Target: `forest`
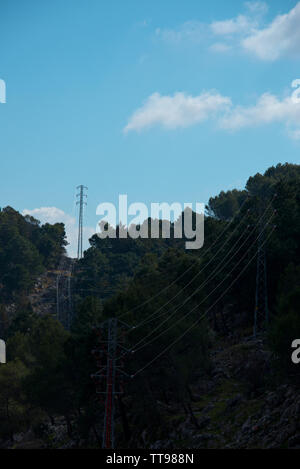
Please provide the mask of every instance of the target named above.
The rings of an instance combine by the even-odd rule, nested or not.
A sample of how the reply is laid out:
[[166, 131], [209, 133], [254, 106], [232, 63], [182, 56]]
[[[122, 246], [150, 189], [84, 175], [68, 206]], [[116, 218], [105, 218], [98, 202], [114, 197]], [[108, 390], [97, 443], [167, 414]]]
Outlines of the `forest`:
[[[291, 396], [300, 381], [300, 369], [291, 360], [291, 343], [300, 336], [300, 165], [285, 163], [270, 168], [249, 178], [243, 190], [230, 190], [210, 198], [206, 207], [204, 247], [199, 250], [185, 251], [185, 239], [99, 239], [97, 235], [92, 236], [82, 259], [75, 262], [71, 280], [73, 311], [70, 328], [61, 323], [54, 307], [51, 315], [34, 307], [31, 300], [37, 284], [50, 272], [53, 279], [58, 275], [67, 244], [64, 224], [42, 224], [31, 216], [23, 216], [8, 205], [0, 211], [0, 337], [7, 343], [7, 364], [0, 364], [0, 448], [101, 448], [105, 407], [105, 379], [95, 378], [102, 352], [99, 343], [106, 338], [108, 321], [115, 317], [120, 325], [117, 336], [120, 371], [116, 378], [115, 421], [115, 448], [268, 447], [285, 447], [300, 444], [300, 434], [291, 411], [280, 428], [276, 427], [288, 399], [290, 407], [295, 404]], [[265, 255], [268, 318], [257, 315], [257, 335], [253, 336], [257, 286], [257, 258], [259, 244]], [[242, 440], [237, 438], [240, 428], [245, 428]], [[258, 427], [257, 436], [251, 430]]]

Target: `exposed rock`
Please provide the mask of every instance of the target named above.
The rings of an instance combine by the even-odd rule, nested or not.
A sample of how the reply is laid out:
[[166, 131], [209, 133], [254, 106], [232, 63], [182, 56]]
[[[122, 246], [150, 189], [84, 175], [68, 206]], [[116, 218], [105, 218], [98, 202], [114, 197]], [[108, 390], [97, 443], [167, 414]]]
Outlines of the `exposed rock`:
[[[252, 337], [244, 339], [240, 344], [217, 349], [212, 352], [211, 357], [214, 367], [209, 377], [202, 376], [197, 377], [199, 383], [195, 386], [198, 403], [191, 404], [197, 418], [200, 432], [196, 430], [193, 422], [188, 418], [177, 426], [171, 437], [171, 441], [182, 441], [185, 447], [194, 448], [279, 448], [284, 447], [295, 448], [300, 447], [300, 392], [291, 385], [285, 383], [270, 392], [265, 383], [265, 379], [270, 370], [270, 354], [264, 350], [264, 346], [262, 340], [256, 340]], [[156, 448], [163, 447], [161, 440]], [[208, 429], [207, 433], [202, 433], [203, 428]], [[206, 405], [200, 406], [202, 399]], [[244, 392], [250, 388], [250, 393]]]

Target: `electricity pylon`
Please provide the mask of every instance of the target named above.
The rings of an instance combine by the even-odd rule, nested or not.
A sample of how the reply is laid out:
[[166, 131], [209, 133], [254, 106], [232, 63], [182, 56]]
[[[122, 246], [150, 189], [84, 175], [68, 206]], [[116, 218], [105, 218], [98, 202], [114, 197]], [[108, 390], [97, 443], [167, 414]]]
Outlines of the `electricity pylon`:
[[78, 243], [77, 258], [80, 259], [82, 258], [83, 244], [83, 209], [84, 205], [87, 205], [87, 203], [84, 199], [85, 196], [87, 199], [87, 195], [83, 193], [85, 189], [89, 189], [84, 185], [80, 185], [76, 187], [81, 191], [75, 196], [80, 198], [79, 199], [76, 203], [76, 205], [79, 205], [79, 215], [78, 236]]
[[[116, 358], [117, 350], [121, 349], [126, 350], [122, 343], [122, 337], [119, 336], [120, 322], [115, 318], [110, 318], [99, 326], [96, 330], [99, 339], [97, 348], [93, 351], [96, 361], [98, 371], [91, 376], [96, 383], [96, 392], [102, 402], [102, 396], [104, 396], [104, 412], [103, 435], [102, 447], [105, 449], [114, 449], [115, 407], [116, 395], [123, 395], [123, 388], [122, 375], [128, 376], [123, 369], [123, 361]], [[127, 326], [124, 322], [123, 325]]]

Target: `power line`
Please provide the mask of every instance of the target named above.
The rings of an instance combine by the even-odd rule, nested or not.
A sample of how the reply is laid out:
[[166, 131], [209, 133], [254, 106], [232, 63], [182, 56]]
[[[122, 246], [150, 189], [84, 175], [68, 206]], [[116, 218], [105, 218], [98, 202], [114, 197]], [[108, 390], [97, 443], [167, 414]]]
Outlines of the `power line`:
[[59, 292], [60, 282], [62, 275], [62, 273], [65, 269], [65, 267], [67, 263], [67, 258], [66, 256], [62, 256], [60, 263], [58, 268], [59, 272], [56, 278], [56, 310], [57, 318], [61, 323], [61, 319], [60, 300], [60, 296]]
[[[117, 334], [116, 330], [117, 318], [108, 319], [108, 338], [107, 342], [108, 346], [106, 372], [106, 393], [104, 424], [103, 435], [103, 448], [113, 448], [114, 442], [114, 394], [116, 363], [124, 354], [117, 358], [115, 357], [117, 341]], [[226, 289], [208, 309], [185, 331], [181, 334], [158, 354], [152, 359], [134, 373], [131, 377], [135, 377], [141, 373], [183, 338], [187, 333], [199, 323], [237, 281], [250, 264], [255, 256], [254, 255]], [[239, 265], [251, 249], [253, 245], [257, 240], [257, 238], [244, 253], [244, 254], [220, 283], [210, 292], [208, 296], [177, 321], [168, 328], [163, 330], [158, 336], [137, 348], [135, 352], [140, 350], [148, 345], [172, 328], [184, 320], [189, 315], [197, 309], [213, 292], [217, 290]], [[246, 230], [244, 230], [222, 260], [210, 274], [208, 278], [181, 304], [164, 322], [159, 325], [159, 328], [174, 315], [176, 311], [180, 308], [199, 291], [199, 289], [209, 281], [222, 270], [229, 263], [225, 261], [238, 244], [243, 237]], [[240, 251], [252, 233], [253, 229], [233, 255], [234, 257]], [[221, 251], [237, 229], [237, 226], [234, 231], [219, 250], [214, 254], [213, 259]], [[201, 271], [194, 276], [192, 280], [185, 285], [181, 292], [197, 278]], [[168, 304], [178, 296], [178, 292], [175, 296], [161, 307], [162, 308]], [[275, 228], [271, 232], [262, 244], [263, 247], [271, 235]], [[178, 278], [182, 278], [193, 266], [191, 266]], [[159, 295], [155, 295], [142, 304], [146, 304]], [[163, 289], [166, 290], [179, 279], [177, 279]], [[274, 211], [265, 226], [269, 224], [275, 212]], [[144, 341], [149, 335], [149, 334], [136, 344], [137, 345]], [[203, 267], [205, 268], [211, 263], [212, 259]], [[133, 311], [133, 309], [120, 316], [121, 317]], [[146, 323], [143, 320], [137, 327]], [[153, 321], [153, 314], [157, 314], [157, 310], [151, 315]], [[150, 334], [154, 334], [155, 328]], [[258, 222], [261, 223], [262, 216]], [[134, 309], [140, 308], [140, 305]]]
[[[155, 361], [168, 351], [186, 335], [190, 331], [198, 324], [200, 320], [204, 318], [207, 314], [218, 302], [229, 290], [232, 287], [245, 271], [256, 256], [256, 252], [238, 275], [229, 286], [208, 309], [204, 312], [202, 316], [195, 321], [187, 330], [175, 339], [172, 343], [145, 365], [134, 374], [130, 376], [133, 378], [137, 376], [137, 375], [141, 373], [147, 368], [152, 365]], [[265, 245], [267, 241], [272, 234], [275, 229], [274, 226], [272, 230], [269, 234], [265, 240], [263, 245]], [[198, 306], [198, 305], [190, 311], [193, 312]]]
[[[157, 330], [166, 322], [170, 319], [190, 300], [198, 293], [200, 289], [204, 287], [211, 279], [221, 272], [228, 263], [232, 261], [232, 257], [222, 266], [224, 261], [230, 254], [233, 249], [231, 249], [226, 255], [224, 259], [220, 263], [212, 272], [205, 281], [202, 282], [182, 303], [174, 309], [173, 313], [169, 316], [155, 328], [151, 330], [149, 334], [139, 341], [135, 346], [143, 342], [146, 338], [150, 336]], [[233, 257], [239, 252], [251, 235], [251, 232], [239, 248], [234, 254]], [[213, 289], [202, 301], [201, 304], [209, 298], [214, 291]], [[244, 232], [240, 235], [243, 236]], [[155, 318], [152, 318], [151, 321], [153, 320]], [[241, 237], [237, 240], [239, 241]], [[222, 268], [220, 269], [220, 265]], [[139, 350], [140, 348], [136, 349]]]
[[[184, 291], [187, 287], [193, 283], [195, 279], [199, 276], [212, 261], [216, 256], [224, 247], [226, 243], [225, 243], [220, 250], [215, 253], [215, 254], [210, 260], [189, 282], [170, 299], [153, 313], [150, 317], [150, 319], [143, 321], [136, 326], [135, 325], [135, 329], [156, 319], [156, 313], [160, 312], [160, 311]], [[185, 301], [179, 308], [182, 306], [204, 286], [208, 283], [209, 280], [215, 276], [220, 272], [219, 268], [223, 262], [230, 254], [241, 239], [247, 229], [242, 232], [242, 233], [238, 239], [235, 243], [227, 253], [223, 259], [210, 274], [208, 278], [204, 281], [194, 290], [193, 294], [188, 297]], [[241, 248], [245, 243], [250, 236], [251, 232], [246, 239], [240, 247], [236, 253], [238, 253]], [[155, 316], [151, 317], [154, 313]], [[226, 262], [225, 266], [228, 264]], [[160, 315], [160, 317], [164, 314]]]
[[[130, 313], [131, 313], [152, 301], [176, 283], [183, 277], [195, 266], [196, 262], [193, 262], [187, 269], [169, 284], [157, 293], [140, 304], [132, 308], [118, 316], [119, 319]], [[191, 282], [183, 287], [183, 291], [198, 275], [200, 275], [203, 271], [213, 260], [216, 256], [224, 247], [231, 238], [236, 231], [238, 227], [242, 222], [247, 215], [247, 212], [239, 222], [232, 233], [230, 235], [225, 241], [225, 242], [210, 260], [207, 264], [202, 267], [202, 268], [191, 281]], [[237, 214], [231, 220], [226, 226], [223, 230], [210, 246], [204, 251], [203, 256], [210, 250], [225, 233], [228, 229], [234, 220], [241, 212], [248, 199], [248, 196], [242, 204]], [[157, 310], [152, 313], [150, 317], [160, 311], [176, 297], [180, 294], [182, 290], [180, 290], [176, 295], [163, 305]], [[102, 289], [80, 289], [80, 291], [87, 290], [102, 293]], [[135, 328], [139, 327], [145, 323], [151, 321], [151, 319], [147, 319], [147, 320], [135, 326]], [[150, 283], [153, 284], [153, 282]]]
[[[193, 268], [195, 263], [193, 263], [178, 277], [165, 287], [156, 294], [146, 300], [140, 304], [134, 307], [123, 313], [118, 317], [121, 318], [128, 314], [133, 312], [138, 309], [144, 306], [159, 296], [168, 289], [172, 286], [174, 285], [182, 278]], [[233, 222], [241, 212], [243, 208], [248, 200], [248, 196], [242, 204], [238, 212], [237, 213], [230, 221], [222, 231], [217, 237], [210, 247], [209, 246], [205, 251], [204, 249], [203, 255], [205, 255], [217, 242], [225, 233], [229, 228]], [[246, 216], [245, 214], [243, 218]]]
[[[189, 312], [181, 318], [175, 323], [174, 323], [168, 328], [160, 332], [156, 337], [151, 339], [143, 345], [142, 343], [143, 341], [152, 335], [174, 316], [178, 310], [188, 302], [197, 292], [202, 287], [210, 280], [214, 273], [213, 271], [209, 277], [199, 286], [197, 288], [192, 294], [187, 297], [183, 303], [176, 307], [173, 311], [165, 320], [161, 322], [145, 336], [132, 346], [132, 354], [140, 350], [150, 344], [173, 327], [179, 323], [189, 315]], [[258, 237], [257, 237], [246, 251], [239, 261], [216, 287], [197, 305], [198, 307], [212, 295], [224, 282], [231, 274], [233, 272], [237, 265], [239, 265], [257, 241]], [[239, 248], [234, 255], [238, 253], [249, 238], [252, 233], [250, 233]], [[274, 211], [267, 222], [268, 225], [276, 212]], [[220, 266], [224, 261], [226, 259], [227, 255], [225, 257], [217, 267], [216, 269], [218, 270]], [[223, 266], [221, 270], [229, 263], [227, 261]], [[123, 357], [126, 353], [124, 353], [116, 359]], [[139, 344], [142, 344], [140, 347], [136, 348]], [[230, 255], [230, 251], [226, 254]], [[252, 231], [255, 229], [253, 227]]]
[[[181, 308], [190, 299], [203, 287], [211, 280], [218, 275], [241, 249], [250, 237], [252, 233], [251, 231], [249, 234], [230, 259], [225, 263], [221, 269], [220, 268], [226, 259], [226, 258], [230, 256], [231, 252], [234, 251], [236, 246], [238, 245], [244, 234], [245, 230], [235, 242], [225, 256], [219, 263], [215, 268], [209, 275], [207, 279], [204, 280], [184, 302], [183, 304], [178, 306], [175, 311]], [[194, 276], [189, 283], [185, 285], [179, 293], [181, 292], [195, 280], [198, 276], [204, 269], [203, 269]], [[156, 318], [151, 318], [150, 320], [142, 321], [139, 325], [145, 324], [151, 321]], [[261, 221], [270, 206], [272, 202], [270, 202], [263, 215], [261, 217]], [[212, 261], [221, 249], [213, 256]], [[204, 267], [205, 269], [210, 263], [209, 261]], [[160, 308], [156, 311], [158, 311], [163, 308]], [[173, 297], [174, 299], [178, 294]], [[164, 306], [170, 302], [167, 302]], [[223, 246], [224, 248], [226, 241]], [[232, 237], [230, 236], [228, 240]], [[257, 226], [258, 222], [255, 226]]]
[[[240, 221], [233, 231], [220, 248], [216, 252], [208, 262], [197, 272], [187, 284], [165, 303], [153, 312], [149, 317], [142, 321], [138, 324], [133, 326], [132, 330], [137, 328], [153, 320], [156, 316], [162, 309], [169, 304], [191, 284], [211, 263], [217, 255], [225, 246], [237, 230], [242, 223], [242, 222], [247, 215], [247, 213]], [[177, 281], [184, 275], [193, 267], [194, 267], [195, 263], [193, 263], [181, 276], [176, 279], [173, 283]], [[162, 293], [163, 290], [159, 292], [157, 296]], [[171, 283], [167, 288], [168, 288], [173, 284]], [[120, 315], [119, 318], [123, 317], [123, 315]], [[153, 299], [154, 297], [150, 298]]]
[[70, 274], [67, 279], [68, 286], [67, 284], [68, 292], [68, 304], [67, 323], [67, 329], [70, 330], [74, 317], [74, 305], [72, 295], [72, 290], [71, 286], [73, 271], [74, 269], [75, 259], [71, 259], [71, 261], [69, 271]]
[[[172, 301], [192, 283], [203, 271], [212, 261], [216, 256], [224, 247], [231, 238], [239, 226], [242, 222], [246, 215], [245, 215], [235, 229], [227, 239], [223, 245], [215, 254], [205, 266], [174, 296], [156, 310], [145, 320], [141, 321], [138, 325], [134, 325], [131, 330], [134, 330], [151, 321], [154, 320], [159, 312]], [[196, 290], [185, 300], [183, 304], [176, 308], [173, 314], [160, 324], [153, 330], [142, 339], [135, 346], [142, 342], [144, 340], [151, 335], [157, 330], [168, 320], [185, 304], [204, 286], [208, 283], [209, 280], [219, 273], [219, 267], [235, 248], [235, 247], [243, 236], [244, 232], [242, 234], [231, 248], [227, 253], [223, 259], [216, 267], [211, 273], [207, 279], [198, 286]], [[239, 252], [251, 235], [251, 231], [237, 251], [234, 255]], [[273, 198], [269, 203], [262, 217], [263, 217], [271, 205]], [[221, 270], [229, 263], [231, 259], [224, 266]], [[168, 314], [168, 310], [166, 313]]]
[[263, 243], [265, 236], [265, 228], [261, 222], [259, 228], [259, 232], [257, 254], [257, 262], [256, 285], [255, 303], [254, 316], [254, 336], [255, 338], [259, 330], [267, 327], [269, 319], [268, 303], [267, 280], [266, 250], [265, 244]]
[[[216, 287], [195, 307], [198, 307], [206, 301], [224, 282], [232, 273], [235, 269], [242, 261], [246, 256], [251, 249], [253, 245], [257, 242], [257, 237], [249, 248], [240, 259], [233, 267], [230, 271]], [[154, 338], [150, 340], [133, 351], [135, 352], [139, 351], [154, 341], [169, 330], [186, 318], [192, 312], [190, 311], [185, 315], [181, 317], [178, 321], [174, 323], [164, 330]], [[199, 288], [199, 286], [185, 301], [182, 306], [181, 304], [171, 315], [159, 325], [159, 327], [166, 322], [175, 315], [175, 314], [187, 301], [193, 297]], [[158, 327], [150, 332], [148, 336], [152, 335]], [[273, 213], [268, 222], [269, 224], [275, 213]], [[135, 346], [142, 342], [141, 339]], [[143, 340], [147, 337], [146, 336]]]

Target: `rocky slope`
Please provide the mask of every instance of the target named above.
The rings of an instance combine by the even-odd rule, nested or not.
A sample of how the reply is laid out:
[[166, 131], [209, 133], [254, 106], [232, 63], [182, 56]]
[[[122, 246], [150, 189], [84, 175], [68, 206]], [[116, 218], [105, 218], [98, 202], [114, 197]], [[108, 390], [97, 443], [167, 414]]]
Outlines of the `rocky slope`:
[[[245, 448], [300, 448], [300, 390], [289, 384], [274, 385], [271, 365], [271, 356], [266, 350], [262, 340], [255, 340], [251, 337], [242, 339], [239, 343], [234, 343], [233, 338], [219, 342], [219, 349], [211, 351], [211, 372], [209, 376], [199, 375], [191, 389], [191, 405], [185, 408], [159, 403], [166, 424], [161, 430], [161, 439], [154, 441], [149, 436], [153, 429], [147, 428], [138, 434], [133, 435], [130, 447], [158, 449], [230, 448], [234, 449]], [[51, 424], [48, 420], [38, 436], [32, 432], [16, 435], [14, 442], [2, 442], [2, 447], [19, 448], [57, 448], [100, 447], [93, 434], [89, 443], [76, 439], [75, 433], [70, 439], [64, 418], [56, 416]]]
[[[168, 437], [150, 444], [151, 448], [255, 448], [300, 448], [300, 391], [290, 384], [282, 384], [276, 387], [273, 381], [272, 370], [270, 366], [271, 356], [265, 349], [262, 340], [244, 339], [239, 344], [223, 343], [222, 347], [212, 353], [212, 372], [209, 378], [202, 378], [193, 386], [192, 393], [193, 402], [189, 413], [180, 412], [169, 409], [167, 420], [169, 424]], [[147, 438], [144, 437], [144, 447], [147, 447]]]

